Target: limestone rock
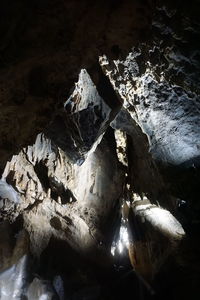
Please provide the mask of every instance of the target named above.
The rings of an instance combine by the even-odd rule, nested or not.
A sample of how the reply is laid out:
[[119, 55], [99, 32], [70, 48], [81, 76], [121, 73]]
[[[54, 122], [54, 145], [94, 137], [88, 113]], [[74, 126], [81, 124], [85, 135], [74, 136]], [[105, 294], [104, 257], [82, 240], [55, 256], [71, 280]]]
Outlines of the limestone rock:
[[[46, 136], [50, 139], [67, 154], [71, 161], [80, 164], [82, 164], [88, 152], [106, 130], [112, 120], [120, 109], [121, 108], [121, 104], [114, 92], [113, 93], [113, 100], [106, 104], [107, 97], [102, 98], [101, 93], [101, 88], [97, 89], [97, 88], [86, 69], [82, 69], [79, 75], [78, 81], [75, 85], [73, 93], [64, 104], [65, 109], [62, 110], [60, 114], [57, 115], [45, 131]], [[110, 82], [107, 86], [108, 93], [109, 95], [109, 90], [113, 91]], [[104, 73], [99, 75], [101, 81], [101, 77], [105, 77]]]
[[[200, 150], [198, 145], [200, 120], [199, 115], [200, 106], [199, 97], [199, 76], [200, 66], [197, 60], [198, 55], [197, 45], [199, 38], [199, 23], [182, 14], [180, 11], [170, 11], [166, 6], [158, 7], [153, 24], [153, 33], [152, 40], [148, 44], [142, 43], [132, 49], [125, 59], [108, 60], [105, 55], [100, 58], [100, 63], [112, 82], [114, 88], [119, 94], [124, 101], [124, 107], [129, 110], [133, 118], [139, 125], [148, 138], [151, 152], [154, 158], [162, 163], [175, 165], [188, 164], [186, 166], [199, 165], [199, 160]], [[174, 26], [174, 20], [179, 20], [179, 25]], [[191, 36], [187, 33], [191, 30]]]
[[[133, 293], [135, 298], [149, 298], [144, 287], [151, 293], [151, 288], [143, 281], [153, 281], [158, 299], [184, 298], [187, 287], [189, 299], [193, 290], [199, 294], [199, 245], [199, 202], [196, 196], [199, 192], [199, 91], [199, 39], [200, 29], [198, 0], [184, 1], [112, 1], [60, 1], [32, 1], [29, 6], [23, 1], [2, 1], [0, 13], [0, 32], [1, 36], [0, 55], [0, 158], [0, 170], [3, 174], [0, 184], [0, 291], [2, 300], [26, 298], [31, 300], [37, 298], [102, 299], [120, 299], [125, 297], [125, 291]], [[124, 200], [131, 205], [135, 193], [139, 194], [140, 201], [134, 201], [133, 208], [120, 226], [120, 205]], [[119, 243], [126, 243], [126, 250], [117, 252], [117, 258], [111, 256], [110, 249], [114, 235], [114, 246], [119, 232]], [[29, 265], [29, 243], [33, 262]], [[135, 272], [131, 269], [130, 260]], [[132, 238], [127, 241], [128, 234]]]
[[26, 282], [27, 272], [26, 268], [27, 258], [28, 257], [24, 256], [15, 264], [10, 268], [6, 270], [2, 273], [0, 275], [0, 295], [2, 300], [15, 299], [20, 299], [22, 295], [22, 291], [24, 290]]
[[[108, 218], [113, 212], [114, 207], [116, 207], [119, 196], [122, 192], [123, 178], [123, 173], [119, 167], [116, 155], [104, 137], [94, 151], [89, 153], [87, 158], [84, 163], [80, 166], [71, 163], [65, 153], [61, 150], [51, 145], [50, 141], [42, 135], [39, 135], [34, 145], [26, 150], [24, 149], [18, 156], [14, 156], [8, 164], [2, 178], [7, 178], [12, 171], [12, 179], [21, 197], [21, 201], [17, 207], [13, 217], [13, 221], [21, 213], [24, 219], [24, 227], [30, 233], [31, 247], [33, 253], [39, 255], [47, 246], [52, 234], [69, 242], [74, 249], [86, 253], [104, 241], [105, 228]], [[39, 170], [47, 170], [43, 174]], [[60, 201], [57, 201], [60, 196]]]
[[43, 299], [50, 300], [55, 299], [55, 294], [53, 290], [48, 281], [43, 281], [37, 278], [34, 278], [34, 279], [30, 285], [29, 286], [26, 295], [28, 299], [28, 300]]
[[[146, 136], [127, 110], [123, 108], [118, 114], [111, 124], [113, 128], [122, 132], [126, 135], [126, 143], [124, 151], [124, 158], [127, 162], [128, 182], [130, 186], [130, 189], [134, 191], [139, 194], [146, 193], [150, 196], [153, 202], [160, 201], [166, 206], [171, 206], [174, 201], [170, 197], [169, 191], [167, 191], [165, 184], [164, 179], [158, 167], [149, 150], [149, 145], [148, 140]], [[164, 198], [167, 196], [167, 199]]]
[[55, 111], [59, 111], [59, 103], [64, 103], [75, 80], [81, 68], [90, 68], [95, 64], [99, 55], [105, 53], [114, 56], [117, 48], [127, 51], [132, 44], [133, 40], [136, 42], [144, 38], [144, 33], [149, 30], [153, 4], [144, 4], [139, 1], [133, 2], [129, 0], [117, 2], [110, 1], [96, 1], [92, 3], [88, 0], [81, 3], [73, 0], [65, 2], [58, 0], [54, 2], [42, 1], [35, 1], [29, 5], [22, 0], [16, 2], [3, 0], [2, 4], [0, 29], [1, 37], [0, 51], [1, 55], [0, 65], [1, 105], [0, 112], [1, 170], [5, 165], [6, 161], [14, 154], [18, 153], [22, 148], [33, 143], [37, 134], [44, 130], [53, 119]]

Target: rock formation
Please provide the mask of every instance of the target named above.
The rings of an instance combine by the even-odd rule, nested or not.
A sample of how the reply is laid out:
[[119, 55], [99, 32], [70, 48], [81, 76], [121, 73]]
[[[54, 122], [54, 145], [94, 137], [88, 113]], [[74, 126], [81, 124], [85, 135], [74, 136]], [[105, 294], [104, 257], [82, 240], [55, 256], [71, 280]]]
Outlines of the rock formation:
[[198, 262], [199, 220], [200, 207], [196, 195], [199, 191], [200, 159], [199, 132], [200, 118], [199, 81], [200, 69], [198, 44], [200, 36], [199, 1], [193, 0], [191, 4], [167, 1], [81, 1], [33, 1], [29, 7], [23, 0], [11, 1], [2, 4], [0, 30], [2, 34], [1, 47], [0, 79], [1, 85], [0, 151], [1, 155], [0, 208], [0, 299], [120, 299], [131, 293], [137, 299], [181, 299], [185, 294], [192, 300], [199, 291], [198, 283], [200, 266]]

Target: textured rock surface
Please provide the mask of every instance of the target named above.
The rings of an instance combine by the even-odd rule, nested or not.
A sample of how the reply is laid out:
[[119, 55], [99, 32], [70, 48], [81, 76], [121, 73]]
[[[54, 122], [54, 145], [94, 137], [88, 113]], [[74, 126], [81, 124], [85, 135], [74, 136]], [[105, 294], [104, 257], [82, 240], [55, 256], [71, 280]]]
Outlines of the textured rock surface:
[[124, 152], [123, 154], [124, 158], [127, 162], [127, 169], [128, 177], [127, 182], [132, 190], [142, 196], [146, 192], [154, 203], [158, 202], [167, 207], [173, 206], [174, 199], [172, 198], [168, 189], [165, 184], [163, 177], [159, 170], [157, 165], [151, 154], [149, 151], [149, 147], [148, 140], [146, 136], [127, 110], [123, 108], [110, 125], [117, 130], [121, 130], [125, 135], [126, 139]]
[[[13, 203], [13, 207], [8, 209], [13, 212], [12, 219], [14, 220], [21, 214], [23, 214], [24, 222], [24, 227], [30, 233], [31, 247], [33, 253], [39, 255], [47, 246], [52, 234], [69, 242], [73, 248], [86, 254], [99, 245], [104, 243], [105, 237], [104, 237], [108, 216], [112, 213], [112, 209], [117, 206], [117, 203], [122, 192], [123, 180], [123, 173], [120, 169], [115, 155], [104, 138], [95, 151], [90, 153], [84, 163], [80, 166], [71, 164], [68, 158], [63, 151], [58, 148], [53, 149], [51, 142], [42, 135], [39, 135], [33, 147], [29, 146], [27, 150], [23, 150], [18, 156], [14, 156], [10, 163], [7, 164], [3, 177], [8, 180], [11, 175], [20, 196], [21, 200], [19, 204]], [[3, 208], [5, 214], [8, 207], [6, 204]]]
[[[63, 288], [62, 285], [62, 280], [58, 277], [54, 279], [55, 287], [49, 281], [41, 280], [33, 275], [32, 268], [30, 261], [31, 261], [29, 253], [29, 237], [28, 233], [23, 230], [18, 233], [17, 237], [13, 236], [13, 229], [8, 222], [4, 222], [0, 224], [0, 228], [1, 232], [5, 235], [6, 234], [8, 239], [3, 238], [1, 242], [1, 253], [3, 253], [3, 255], [0, 260], [2, 264], [2, 258], [6, 256], [2, 250], [8, 250], [8, 245], [11, 251], [7, 252], [7, 263], [0, 266], [0, 296], [1, 300], [22, 299], [25, 297], [30, 300], [41, 299], [59, 299], [55, 296], [60, 295], [60, 299], [64, 299], [60, 293]], [[60, 287], [58, 290], [58, 285]], [[14, 242], [15, 244], [13, 248]]]
[[67, 154], [71, 161], [80, 164], [82, 164], [88, 152], [99, 138], [106, 130], [117, 113], [121, 109], [121, 104], [114, 92], [110, 83], [105, 81], [105, 75], [99, 74], [98, 85], [100, 85], [102, 79], [107, 95], [103, 92], [104, 99], [101, 95], [102, 91], [101, 88], [98, 90], [91, 78], [88, 72], [84, 69], [82, 69], [79, 75], [79, 79], [75, 86], [73, 93], [65, 103], [64, 106], [65, 109], [60, 111], [60, 115], [59, 113], [50, 124], [45, 133], [49, 138]]
[[[6, 165], [0, 184], [0, 294], [3, 300], [24, 298], [33, 299], [124, 299], [131, 292], [135, 299], [148, 299], [154, 295], [155, 299], [182, 299], [185, 295], [192, 300], [192, 293], [199, 295], [199, 202], [195, 193], [199, 191], [199, 78], [199, 1], [193, 0], [189, 5], [185, 2], [174, 1], [164, 5], [162, 1], [92, 1], [88, 0], [78, 4], [74, 1], [33, 1], [29, 7], [23, 2], [10, 0], [2, 4], [0, 30], [2, 36], [0, 71], [1, 90], [0, 149], [2, 171], [8, 157], [20, 150]], [[158, 4], [152, 21], [151, 17], [153, 5]]]
[[0, 56], [0, 81], [1, 89], [0, 93], [1, 101], [0, 115], [1, 169], [5, 165], [6, 161], [23, 147], [33, 143], [37, 134], [43, 130], [52, 119], [55, 112], [58, 108], [60, 102], [64, 102], [67, 95], [82, 68], [90, 68], [95, 64], [100, 54], [107, 53], [113, 56], [119, 48], [125, 51], [136, 41], [143, 39], [150, 26], [151, 10], [151, 4], [143, 4], [139, 1], [94, 1], [87, 0], [81, 3], [73, 0], [67, 1], [58, 0], [54, 1], [44, 1], [34, 0], [30, 5], [22, 0], [16, 1], [6, 1], [2, 2], [0, 31], [1, 35]]
[[120, 95], [124, 101], [124, 105], [130, 112], [133, 118], [140, 126], [148, 138], [150, 146], [150, 150], [156, 160], [169, 164], [176, 165], [186, 164], [189, 168], [193, 163], [196, 167], [199, 163], [200, 148], [198, 144], [199, 136], [200, 115], [199, 88], [199, 78], [200, 66], [198, 58], [199, 29], [199, 25], [196, 20], [190, 20], [187, 15], [183, 15], [183, 11], [170, 10], [165, 6], [158, 8], [153, 23], [153, 34], [152, 41], [147, 45], [143, 43], [136, 47], [134, 47], [125, 60], [119, 59], [110, 61], [104, 56], [100, 58], [100, 63], [113, 84], [114, 88]]

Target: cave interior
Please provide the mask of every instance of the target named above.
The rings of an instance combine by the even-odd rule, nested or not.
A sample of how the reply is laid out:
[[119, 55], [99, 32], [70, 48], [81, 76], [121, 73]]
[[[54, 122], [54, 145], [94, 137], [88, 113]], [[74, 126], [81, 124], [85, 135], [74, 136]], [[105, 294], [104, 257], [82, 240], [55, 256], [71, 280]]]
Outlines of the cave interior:
[[199, 199], [200, 184], [200, 0], [158, 0], [34, 0], [30, 2], [23, 0], [1, 0], [0, 16], [0, 231], [0, 300], [101, 300], [120, 299], [157, 300], [200, 299], [200, 203]]

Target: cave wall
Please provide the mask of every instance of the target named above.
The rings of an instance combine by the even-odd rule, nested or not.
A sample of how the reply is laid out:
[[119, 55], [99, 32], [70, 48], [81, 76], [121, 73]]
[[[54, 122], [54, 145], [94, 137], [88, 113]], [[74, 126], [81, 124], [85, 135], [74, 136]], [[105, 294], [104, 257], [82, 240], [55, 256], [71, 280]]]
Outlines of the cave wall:
[[23, 147], [34, 142], [36, 135], [42, 131], [53, 118], [54, 113], [70, 94], [70, 90], [75, 82], [81, 68], [91, 68], [97, 63], [99, 54], [107, 53], [112, 56], [116, 47], [126, 51], [134, 42], [144, 38], [144, 34], [149, 30], [152, 4], [138, 1], [93, 1], [89, 0], [79, 3], [75, 1], [58, 1], [35, 0], [30, 3], [23, 1], [2, 1], [1, 8], [1, 18], [0, 31], [2, 36], [1, 41], [0, 83], [1, 87], [1, 123], [0, 127], [1, 153], [1, 169], [5, 166], [6, 161]]
[[[138, 1], [85, 1], [77, 5], [77, 1], [32, 1], [30, 6], [20, 1], [5, 1], [2, 7], [0, 29], [2, 33], [0, 75], [1, 91], [0, 146], [2, 178], [0, 185], [1, 248], [0, 291], [6, 293], [11, 290], [4, 300], [25, 296], [31, 299], [44, 293], [48, 297], [63, 297], [63, 289], [70, 299], [80, 298], [88, 294], [92, 299], [121, 297], [120, 288], [114, 284], [110, 290], [104, 286], [108, 276], [113, 280], [119, 275], [125, 276], [126, 287], [135, 285], [135, 297], [140, 299], [141, 290], [145, 299], [181, 298], [184, 294], [189, 297], [198, 292], [199, 268], [198, 262], [199, 202], [196, 195], [199, 191], [199, 107], [199, 1], [186, 2]], [[121, 205], [126, 200], [134, 203], [124, 222], [136, 241], [122, 257], [112, 257], [110, 249], [114, 236], [118, 234], [120, 223], [124, 220]], [[18, 285], [6, 286], [6, 282], [11, 273]], [[163, 213], [166, 224], [155, 213], [155, 222], [153, 211]], [[34, 275], [34, 268], [28, 260], [36, 262], [35, 270], [42, 278]], [[61, 274], [58, 284], [64, 285], [59, 292], [55, 282]], [[22, 243], [15, 235], [22, 229]], [[171, 231], [166, 238], [169, 223]], [[91, 285], [89, 292], [83, 288]], [[139, 238], [136, 231], [137, 226], [140, 232]], [[60, 255], [60, 259], [55, 255], [57, 250]], [[48, 279], [45, 283], [43, 277]]]

